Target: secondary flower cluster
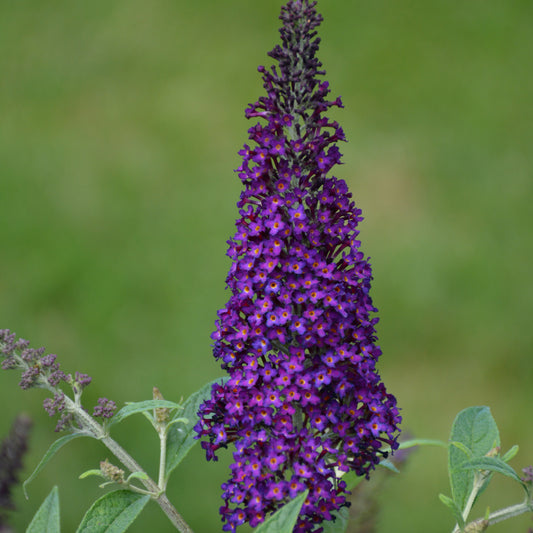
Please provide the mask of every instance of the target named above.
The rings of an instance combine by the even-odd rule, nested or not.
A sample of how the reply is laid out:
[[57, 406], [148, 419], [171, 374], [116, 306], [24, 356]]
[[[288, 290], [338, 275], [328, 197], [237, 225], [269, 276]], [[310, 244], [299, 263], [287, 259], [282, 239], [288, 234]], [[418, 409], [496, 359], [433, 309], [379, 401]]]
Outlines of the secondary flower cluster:
[[[72, 413], [66, 411], [65, 398], [64, 393], [59, 386], [63, 382], [70, 386], [74, 394], [75, 401], [79, 403], [83, 389], [91, 383], [92, 378], [86, 374], [76, 372], [74, 376], [65, 373], [61, 370], [55, 354], [45, 354], [45, 349], [41, 347], [37, 349], [30, 348], [29, 340], [17, 339], [15, 334], [4, 328], [0, 332], [0, 354], [4, 359], [2, 363], [2, 369], [18, 369], [23, 371], [19, 385], [24, 390], [34, 387], [43, 388], [54, 394], [52, 398], [46, 398], [43, 402], [43, 407], [50, 416], [60, 414], [59, 420], [54, 431], [59, 431], [69, 428], [74, 427], [75, 421]], [[93, 417], [110, 418], [117, 406], [111, 401], [105, 398], [100, 398], [97, 405], [94, 409]]]
[[28, 445], [32, 423], [31, 419], [25, 415], [18, 415], [14, 421], [8, 435], [4, 438], [0, 444], [0, 531], [7, 533], [12, 530], [8, 525], [5, 511], [15, 509], [12, 492], [19, 480], [19, 476], [23, 468], [23, 458], [28, 449]]
[[229, 380], [213, 386], [212, 395], [200, 408], [196, 430], [209, 459], [216, 459], [217, 449], [235, 443], [230, 480], [222, 485], [225, 504], [220, 510], [228, 532], [247, 521], [253, 527], [304, 490], [310, 489], [294, 531], [321, 531], [320, 523], [334, 518], [333, 512], [346, 504], [346, 485], [339, 476], [350, 470], [365, 476], [379, 461], [384, 447], [395, 449], [400, 419], [394, 397], [387, 393], [374, 366], [382, 350], [376, 345], [374, 308], [369, 293], [372, 269], [359, 248], [357, 225], [362, 218], [343, 180], [326, 175], [342, 157], [335, 143], [346, 138], [338, 123], [322, 116], [332, 106], [343, 107], [340, 98], [328, 102], [329, 84], [318, 80], [321, 64], [315, 56], [319, 45], [315, 29], [322, 20], [315, 10], [315, 2], [292, 0], [282, 9], [281, 44], [269, 53], [280, 65], [269, 70], [259, 67], [267, 94], [246, 110], [246, 116], [265, 119], [248, 130], [252, 143], [239, 152], [243, 160], [238, 172], [245, 187], [238, 203], [240, 216], [234, 237], [229, 240], [228, 254], [233, 260], [226, 282], [232, 294], [225, 308], [218, 312], [214, 342], [214, 355], [229, 374]]

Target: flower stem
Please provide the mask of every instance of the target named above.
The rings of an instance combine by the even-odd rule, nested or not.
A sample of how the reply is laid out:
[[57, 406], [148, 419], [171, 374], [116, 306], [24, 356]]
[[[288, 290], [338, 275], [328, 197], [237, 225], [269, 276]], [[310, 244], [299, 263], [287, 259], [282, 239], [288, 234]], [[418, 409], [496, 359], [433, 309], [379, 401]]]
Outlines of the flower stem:
[[167, 430], [166, 425], [162, 430], [158, 432], [160, 439], [160, 457], [159, 470], [158, 485], [164, 492], [166, 489], [166, 483], [167, 481], [165, 476], [166, 466], [166, 452], [167, 434]]
[[489, 525], [495, 524], [504, 520], [518, 516], [524, 513], [533, 511], [533, 505], [531, 501], [527, 500], [520, 504], [518, 504], [501, 509], [490, 514], [488, 518]]
[[[485, 529], [490, 526], [508, 519], [518, 516], [527, 512], [533, 512], [533, 503], [528, 499], [520, 504], [516, 504], [505, 508], [500, 509], [489, 514], [486, 518], [486, 522]], [[469, 526], [472, 527], [475, 523], [479, 523], [481, 520], [476, 520], [465, 525], [464, 531], [470, 531]], [[461, 530], [457, 525], [451, 533], [459, 533]]]
[[[139, 472], [146, 473], [142, 467], [113, 439], [107, 434], [103, 427], [78, 405], [73, 401], [69, 397], [65, 396], [65, 403], [66, 409], [74, 414], [83, 428], [91, 433], [93, 437], [101, 441], [126, 468], [131, 472]], [[147, 474], [146, 478], [140, 478], [140, 482], [144, 485], [156, 502], [167, 516], [171, 522], [180, 533], [193, 533], [193, 531], [169, 500], [161, 483], [161, 476], [165, 474], [163, 465], [163, 474], [159, 473], [160, 481], [160, 485], [156, 484]], [[160, 453], [166, 455], [163, 451], [163, 445]]]

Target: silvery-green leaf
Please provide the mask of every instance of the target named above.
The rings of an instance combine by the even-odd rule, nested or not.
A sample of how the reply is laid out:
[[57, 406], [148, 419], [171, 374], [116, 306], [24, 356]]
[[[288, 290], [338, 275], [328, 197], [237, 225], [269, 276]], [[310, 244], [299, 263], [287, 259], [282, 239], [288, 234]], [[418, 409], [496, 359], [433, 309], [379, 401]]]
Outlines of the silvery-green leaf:
[[166, 459], [166, 468], [165, 477], [168, 478], [171, 473], [180, 463], [197, 442], [196, 435], [193, 429], [198, 420], [198, 411], [201, 403], [202, 403], [211, 396], [212, 386], [216, 383], [222, 384], [228, 378], [219, 378], [210, 382], [194, 393], [182, 404], [183, 409], [179, 414], [188, 421], [182, 424], [174, 424], [168, 429]]
[[59, 497], [57, 487], [54, 487], [34, 516], [25, 533], [60, 533], [60, 520]]
[[143, 509], [150, 499], [150, 495], [144, 495], [125, 490], [117, 490], [119, 491], [109, 492], [97, 500], [86, 513], [76, 533], [123, 533], [131, 524]]
[[292, 533], [302, 506], [308, 494], [308, 490], [306, 490], [281, 508], [264, 522], [255, 529], [255, 533]]
[[41, 460], [30, 476], [24, 481], [23, 486], [23, 491], [26, 498], [28, 498], [26, 487], [32, 481], [50, 460], [59, 450], [59, 449], [72, 440], [81, 437], [86, 437], [91, 435], [83, 433], [77, 432], [68, 434], [54, 441], [42, 458]]
[[151, 411], [156, 408], [181, 409], [182, 405], [166, 400], [147, 400], [145, 401], [131, 403], [122, 408], [111, 418], [107, 422], [107, 426], [108, 428], [122, 421], [126, 418], [134, 414], [148, 412], [146, 411]]
[[[500, 439], [498, 429], [488, 407], [479, 406], [467, 408], [458, 414], [452, 426], [449, 449], [448, 466], [453, 499], [462, 513], [473, 489], [474, 475], [473, 470], [466, 470], [461, 467], [465, 462], [483, 457], [500, 445]], [[488, 478], [485, 484], [477, 494], [481, 493], [490, 479]]]

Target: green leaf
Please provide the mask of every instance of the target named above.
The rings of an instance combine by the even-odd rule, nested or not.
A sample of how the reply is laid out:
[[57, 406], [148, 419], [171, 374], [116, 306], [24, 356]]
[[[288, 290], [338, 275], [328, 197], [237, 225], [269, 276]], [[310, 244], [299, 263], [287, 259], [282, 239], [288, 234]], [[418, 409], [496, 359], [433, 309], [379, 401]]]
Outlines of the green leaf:
[[42, 504], [34, 516], [25, 533], [60, 533], [60, 516], [59, 501], [58, 488], [54, 487]]
[[169, 427], [175, 424], [183, 424], [185, 425], [189, 423], [189, 421], [187, 418], [183, 417], [178, 417], [180, 418], [175, 418], [171, 420], [167, 423], [167, 427]]
[[[448, 449], [448, 443], [440, 440], [432, 439], [411, 439], [400, 442], [399, 445], [398, 450], [408, 449], [409, 448], [421, 446], [435, 446], [444, 448]], [[391, 453], [392, 451], [390, 446], [385, 446], [382, 451], [384, 452]]]
[[309, 491], [307, 490], [282, 507], [254, 530], [257, 533], [292, 533], [302, 506], [307, 496]]
[[119, 491], [109, 492], [97, 500], [86, 513], [76, 533], [121, 533], [127, 530], [127, 529], [143, 509], [150, 499], [150, 495], [144, 495], [125, 490], [117, 490]]
[[107, 422], [107, 426], [108, 428], [122, 421], [128, 417], [135, 414], [153, 410], [153, 409], [158, 408], [181, 409], [182, 405], [166, 400], [148, 400], [144, 401], [130, 403], [121, 409], [111, 418]]
[[133, 472], [133, 473], [129, 475], [126, 481], [129, 482], [133, 479], [137, 479], [146, 480], [150, 479], [148, 475], [145, 472], [139, 471], [135, 472]]
[[528, 494], [528, 489], [526, 484], [521, 479], [514, 469], [498, 457], [483, 457], [464, 462], [462, 468], [466, 470], [485, 470], [500, 473], [517, 481], [526, 491]]
[[519, 450], [519, 446], [518, 445], [514, 445], [502, 456], [502, 460], [505, 462], [509, 461], [515, 457]]
[[449, 446], [453, 446], [459, 449], [463, 452], [466, 457], [472, 458], [474, 456], [473, 455], [470, 449], [462, 443], [460, 442], [454, 441], [450, 441]]
[[346, 490], [352, 491], [357, 485], [365, 479], [365, 477], [363, 476], [359, 476], [352, 470], [343, 475], [341, 479], [346, 483]]
[[449, 447], [447, 443], [443, 441], [434, 439], [411, 439], [400, 442], [398, 449], [407, 449], [412, 447], [423, 446], [436, 446], [445, 448]]
[[[452, 426], [449, 449], [448, 466], [453, 499], [462, 513], [465, 508], [469, 496], [473, 489], [474, 479], [474, 471], [462, 469], [462, 465], [467, 461], [483, 457], [490, 451], [500, 446], [500, 441], [498, 429], [488, 407], [481, 406], [467, 408], [458, 414]], [[484, 486], [479, 490], [478, 495], [484, 489], [490, 480], [489, 477]]]
[[28, 498], [26, 487], [31, 482], [50, 460], [59, 450], [59, 449], [72, 440], [81, 437], [86, 437], [91, 435], [83, 433], [77, 432], [79, 433], [74, 433], [68, 434], [56, 440], [49, 448], [31, 475], [27, 478], [23, 484], [23, 489], [25, 497]]
[[79, 475], [79, 479], [84, 479], [90, 476], [98, 476], [104, 478], [105, 478], [100, 469], [93, 469], [86, 471]]
[[390, 460], [386, 459], [382, 459], [379, 463], [379, 466], [381, 466], [391, 471], [396, 473], [400, 473], [400, 471], [398, 469]]
[[200, 404], [211, 396], [211, 390], [214, 383], [223, 384], [228, 378], [219, 378], [210, 382], [190, 396], [182, 405], [183, 409], [182, 415], [187, 419], [187, 423], [182, 425], [172, 425], [169, 429], [167, 439], [166, 464], [165, 478], [167, 479], [171, 473], [180, 463], [192, 448], [198, 441], [195, 437], [194, 427], [198, 420], [197, 414]]
[[464, 519], [463, 519], [461, 511], [457, 505], [454, 500], [449, 497], [439, 493], [439, 498], [447, 507], [451, 509], [457, 523], [461, 529], [464, 529], [465, 525]]
[[320, 525], [323, 529], [323, 533], [345, 533], [348, 526], [349, 518], [349, 508], [343, 506], [339, 511], [334, 511], [330, 514], [335, 517], [335, 520], [329, 521], [325, 521]]

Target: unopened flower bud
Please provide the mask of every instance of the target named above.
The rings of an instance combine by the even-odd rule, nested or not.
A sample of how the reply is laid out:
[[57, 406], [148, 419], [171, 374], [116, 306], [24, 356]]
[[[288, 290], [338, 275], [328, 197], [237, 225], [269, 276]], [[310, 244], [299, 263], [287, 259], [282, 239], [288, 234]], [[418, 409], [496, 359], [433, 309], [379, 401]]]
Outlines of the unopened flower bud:
[[[154, 414], [157, 424], [161, 425], [166, 424], [169, 420], [169, 408], [154, 408]], [[153, 387], [153, 400], [164, 400], [163, 396], [157, 387]]]
[[501, 447], [497, 446], [489, 450], [485, 455], [485, 457], [496, 457], [500, 453]]
[[524, 483], [533, 483], [533, 466], [528, 466], [524, 468], [523, 467], [522, 471], [524, 475], [521, 478]]
[[103, 476], [107, 479], [115, 482], [120, 484], [124, 482], [124, 470], [123, 470], [112, 464], [107, 460], [100, 462], [100, 469]]
[[116, 410], [116, 406], [115, 402], [104, 397], [98, 399], [97, 404], [94, 408], [93, 413], [93, 417], [99, 417], [103, 419], [107, 419], [111, 418], [114, 414]]

